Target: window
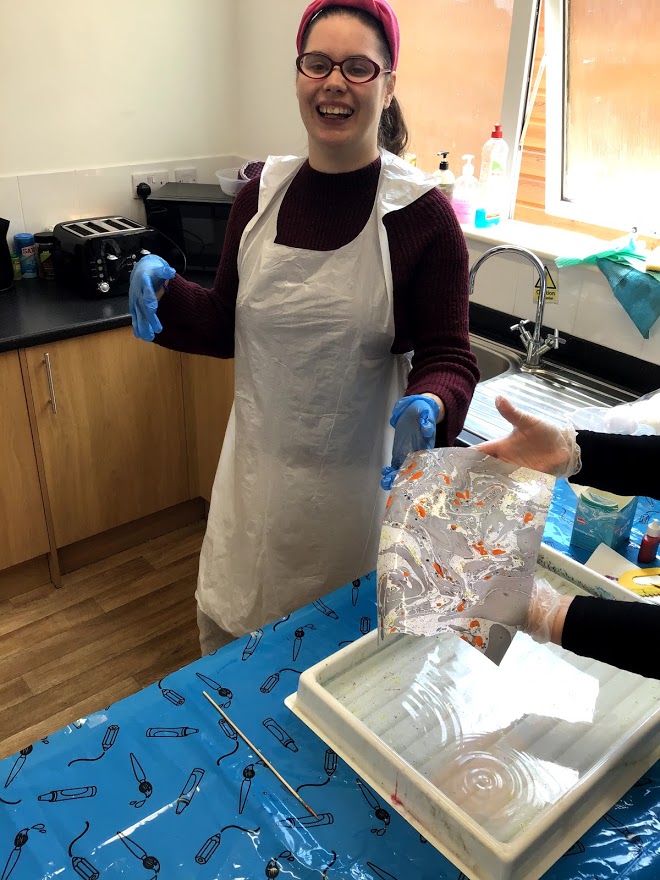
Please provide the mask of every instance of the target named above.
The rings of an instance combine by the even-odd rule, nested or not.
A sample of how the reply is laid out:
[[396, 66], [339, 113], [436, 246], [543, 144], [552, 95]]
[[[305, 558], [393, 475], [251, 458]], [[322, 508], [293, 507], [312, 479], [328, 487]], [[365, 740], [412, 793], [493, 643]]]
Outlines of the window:
[[546, 0], [547, 78], [546, 210], [551, 214], [624, 229], [635, 226], [644, 234], [657, 234], [660, 227], [660, 21], [656, 0]]
[[495, 121], [502, 122], [510, 153], [510, 178], [515, 195], [514, 217], [520, 220], [581, 230], [606, 238], [635, 226], [642, 232], [659, 234], [660, 224], [660, 17], [657, 13], [658, 0], [390, 0], [400, 21], [403, 39], [396, 86], [411, 133], [411, 150], [418, 156], [418, 165], [428, 171], [438, 168], [437, 150], [450, 150], [450, 168], [460, 175], [463, 153], [475, 154], [477, 175], [481, 149]]

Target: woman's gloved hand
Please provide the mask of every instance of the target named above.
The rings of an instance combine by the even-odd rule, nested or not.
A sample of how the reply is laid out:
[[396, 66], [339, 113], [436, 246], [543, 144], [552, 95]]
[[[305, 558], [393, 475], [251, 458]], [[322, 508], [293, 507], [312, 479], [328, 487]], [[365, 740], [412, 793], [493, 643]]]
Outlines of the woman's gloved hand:
[[135, 336], [146, 341], [152, 341], [156, 333], [161, 332], [162, 326], [156, 312], [158, 305], [157, 291], [162, 287], [164, 282], [173, 278], [176, 272], [167, 262], [160, 257], [153, 254], [148, 254], [141, 258], [135, 265], [131, 273], [129, 289], [129, 307]]
[[504, 397], [498, 396], [495, 402], [499, 412], [515, 429], [507, 436], [499, 440], [482, 443], [475, 447], [481, 451], [504, 461], [533, 469], [559, 477], [569, 477], [577, 473], [581, 468], [580, 450], [576, 440], [576, 432], [572, 426], [558, 427], [519, 410]]
[[382, 472], [381, 487], [386, 490], [390, 490], [399, 469], [409, 453], [432, 448], [434, 444], [436, 427], [440, 414], [440, 407], [433, 397], [422, 395], [412, 395], [401, 398], [394, 406], [390, 422], [395, 429], [391, 465], [383, 467]]
[[494, 588], [477, 604], [471, 607], [469, 611], [470, 616], [480, 618], [510, 626], [517, 627], [540, 643], [554, 641], [559, 644], [565, 613], [573, 597], [560, 595], [544, 578], [535, 578], [531, 597], [521, 591], [507, 588]]

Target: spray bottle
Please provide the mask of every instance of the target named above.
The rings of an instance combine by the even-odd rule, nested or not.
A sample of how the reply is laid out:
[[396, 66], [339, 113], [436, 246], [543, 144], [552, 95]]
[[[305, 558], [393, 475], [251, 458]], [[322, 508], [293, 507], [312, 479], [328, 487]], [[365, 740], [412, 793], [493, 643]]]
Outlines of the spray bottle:
[[479, 184], [474, 174], [473, 155], [466, 154], [461, 157], [465, 162], [461, 175], [455, 182], [452, 205], [460, 223], [470, 224], [474, 223], [476, 209], [479, 196]]
[[442, 157], [440, 162], [438, 171], [433, 174], [437, 180], [437, 188], [451, 201], [453, 196], [455, 181], [455, 177], [453, 173], [449, 168], [448, 157], [448, 151], [440, 151], [436, 154]]

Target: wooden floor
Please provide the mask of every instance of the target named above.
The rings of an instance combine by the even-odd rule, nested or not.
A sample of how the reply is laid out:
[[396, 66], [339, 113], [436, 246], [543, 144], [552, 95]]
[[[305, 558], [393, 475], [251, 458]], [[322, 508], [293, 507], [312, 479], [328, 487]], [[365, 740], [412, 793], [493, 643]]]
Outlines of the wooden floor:
[[199, 657], [195, 594], [198, 559], [206, 523], [199, 522], [155, 539], [64, 576], [62, 589], [46, 585], [0, 603], [0, 758], [10, 755], [70, 722], [118, 700], [154, 682]]

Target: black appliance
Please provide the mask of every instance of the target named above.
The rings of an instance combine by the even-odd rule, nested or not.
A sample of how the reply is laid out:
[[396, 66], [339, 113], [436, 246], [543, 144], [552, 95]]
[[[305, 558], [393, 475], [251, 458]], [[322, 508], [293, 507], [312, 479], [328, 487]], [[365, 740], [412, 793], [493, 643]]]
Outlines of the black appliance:
[[128, 218], [113, 215], [58, 223], [53, 230], [54, 243], [53, 258], [56, 278], [71, 285], [85, 296], [99, 298], [127, 294], [130, 274], [135, 263], [144, 255], [154, 251], [153, 245], [157, 236], [153, 229]]
[[6, 237], [9, 229], [10, 222], [4, 218], [0, 218], [0, 293], [13, 289], [13, 269], [11, 257], [8, 244]]
[[[147, 223], [162, 234], [154, 246], [154, 251], [180, 272], [191, 271], [216, 273], [222, 251], [227, 223], [233, 200], [224, 193], [218, 184], [167, 183], [145, 199]], [[184, 253], [187, 270], [184, 265]]]

